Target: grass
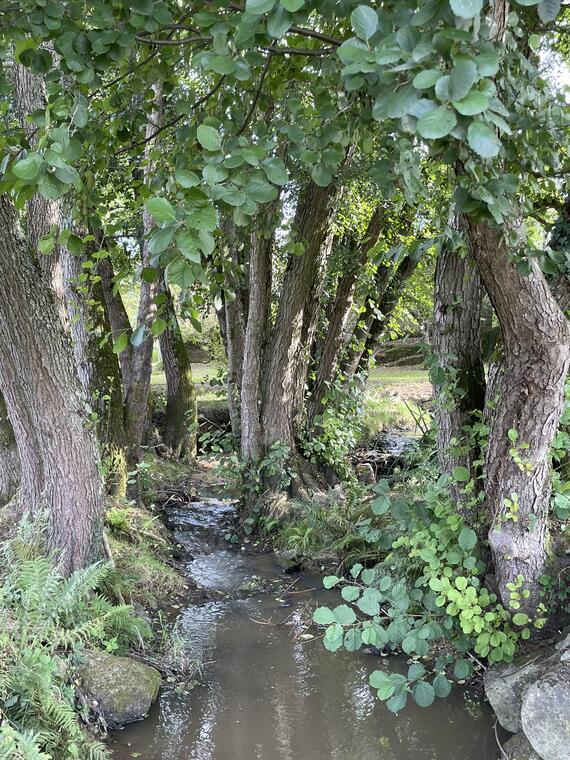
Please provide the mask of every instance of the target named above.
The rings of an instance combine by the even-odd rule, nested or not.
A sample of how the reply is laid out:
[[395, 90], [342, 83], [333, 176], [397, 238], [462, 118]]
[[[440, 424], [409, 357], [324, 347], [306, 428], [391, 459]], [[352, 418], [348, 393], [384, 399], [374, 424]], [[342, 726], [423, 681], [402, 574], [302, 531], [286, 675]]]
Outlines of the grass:
[[402, 368], [398, 367], [390, 368], [378, 366], [372, 369], [369, 379], [369, 383], [374, 384], [384, 384], [392, 386], [397, 386], [402, 383], [419, 382], [429, 382], [429, 376], [427, 370], [419, 368]]

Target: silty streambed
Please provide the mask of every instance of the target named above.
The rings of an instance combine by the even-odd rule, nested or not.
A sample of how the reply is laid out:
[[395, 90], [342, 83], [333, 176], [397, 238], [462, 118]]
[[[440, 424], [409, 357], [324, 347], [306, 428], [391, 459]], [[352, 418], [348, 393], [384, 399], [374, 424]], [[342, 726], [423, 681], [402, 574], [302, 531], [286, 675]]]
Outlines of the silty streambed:
[[[192, 654], [206, 663], [198, 686], [186, 695], [165, 689], [147, 719], [113, 734], [108, 747], [119, 760], [138, 757], [148, 760], [429, 760], [495, 760], [498, 754], [489, 706], [467, 701], [459, 688], [427, 710], [410, 703], [398, 716], [391, 714], [368, 685], [368, 675], [377, 668], [406, 669], [405, 658], [385, 658], [363, 653], [327, 652], [320, 641], [300, 639], [316, 603], [335, 603], [335, 592], [322, 589], [321, 577], [287, 576], [272, 564], [272, 555], [250, 553], [229, 548], [223, 537], [235, 514], [231, 503], [209, 499], [171, 510], [169, 516], [176, 538], [189, 551], [188, 575], [210, 592], [218, 592], [218, 599], [186, 608], [179, 615], [179, 626]], [[245, 598], [237, 598], [254, 575], [268, 588]], [[298, 578], [286, 595], [278, 592], [290, 586]]]

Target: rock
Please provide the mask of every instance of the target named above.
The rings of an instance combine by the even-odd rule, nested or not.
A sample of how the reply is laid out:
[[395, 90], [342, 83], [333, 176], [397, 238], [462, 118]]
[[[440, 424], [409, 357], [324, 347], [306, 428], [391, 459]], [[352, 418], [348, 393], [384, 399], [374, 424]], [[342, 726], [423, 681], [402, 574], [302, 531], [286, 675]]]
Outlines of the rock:
[[534, 655], [530, 655], [522, 660], [519, 659], [513, 663], [491, 667], [485, 672], [484, 685], [487, 698], [493, 709], [501, 726], [512, 733], [519, 733], [522, 729], [520, 714], [523, 696], [529, 686], [540, 677], [540, 664]]
[[80, 683], [89, 703], [97, 713], [101, 714], [109, 728], [116, 728], [145, 717], [158, 694], [161, 682], [161, 675], [157, 670], [131, 658], [115, 656], [104, 652], [93, 652], [88, 654], [88, 662], [79, 669]]
[[281, 551], [275, 551], [273, 559], [273, 564], [287, 574], [298, 572], [302, 569], [302, 564], [300, 559], [296, 555], [295, 550], [283, 550]]
[[366, 484], [371, 485], [376, 482], [374, 470], [370, 463], [361, 463], [356, 465], [356, 474], [359, 481]]
[[521, 711], [521, 719], [523, 731], [533, 747], [543, 760], [570, 760], [570, 662], [562, 662], [538, 680], [530, 685], [524, 695]]
[[523, 734], [517, 734], [504, 743], [503, 748], [508, 760], [541, 760], [540, 756], [535, 752], [528, 740]]

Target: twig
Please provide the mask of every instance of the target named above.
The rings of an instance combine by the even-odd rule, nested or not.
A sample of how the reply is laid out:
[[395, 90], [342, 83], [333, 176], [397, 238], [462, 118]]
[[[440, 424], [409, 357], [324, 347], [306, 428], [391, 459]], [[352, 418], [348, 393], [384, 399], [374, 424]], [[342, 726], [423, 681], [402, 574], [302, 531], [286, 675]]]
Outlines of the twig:
[[497, 720], [495, 720], [494, 727], [494, 732], [496, 741], [499, 748], [502, 756], [505, 760], [509, 760], [508, 756], [505, 751], [500, 742], [498, 737], [497, 726]]
[[266, 75], [267, 75], [272, 56], [271, 52], [266, 61], [260, 77], [260, 82], [250, 108], [243, 125], [238, 131], [236, 136], [240, 136], [247, 127], [255, 111], [258, 101], [260, 97]]

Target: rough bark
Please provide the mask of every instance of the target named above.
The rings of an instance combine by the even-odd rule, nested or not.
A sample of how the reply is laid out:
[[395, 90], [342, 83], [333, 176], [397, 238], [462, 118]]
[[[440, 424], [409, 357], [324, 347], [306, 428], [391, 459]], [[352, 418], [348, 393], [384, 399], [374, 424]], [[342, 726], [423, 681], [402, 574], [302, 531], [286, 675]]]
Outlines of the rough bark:
[[[469, 442], [465, 429], [481, 417], [485, 403], [485, 378], [481, 346], [481, 312], [483, 291], [479, 275], [469, 260], [460, 256], [450, 245], [443, 245], [438, 255], [435, 278], [432, 350], [437, 362], [438, 375], [443, 372], [442, 380], [434, 384], [434, 396], [437, 425], [437, 445], [439, 465], [442, 472], [451, 474], [455, 467], [466, 467], [472, 477], [476, 476], [474, 462], [479, 459], [479, 450]], [[462, 502], [461, 490], [455, 483], [452, 487], [453, 495], [459, 506]]]
[[0, 225], [3, 231], [0, 241], [0, 390], [4, 398], [17, 444], [22, 473], [18, 502], [23, 510], [35, 517], [47, 511], [48, 519], [46, 539], [48, 551], [53, 552], [60, 569], [66, 574], [96, 559], [101, 546], [103, 501], [97, 447], [94, 434], [88, 429], [85, 398], [76, 374], [73, 357], [48, 288], [43, 285], [41, 273], [18, 227], [15, 210], [7, 195], [0, 197]]
[[249, 269], [249, 289], [247, 325], [245, 334], [241, 392], [241, 455], [244, 460], [259, 460], [263, 452], [261, 413], [261, 389], [262, 373], [270, 316], [272, 251], [274, 243], [273, 235], [268, 236], [261, 230], [252, 233]]
[[[124, 303], [119, 292], [115, 292], [113, 266], [109, 256], [99, 260], [97, 267], [98, 274], [101, 278], [101, 284], [106, 311], [112, 336], [114, 341], [123, 333], [131, 334], [132, 328]], [[128, 382], [130, 375], [133, 347], [130, 341], [118, 357], [124, 387]]]
[[20, 478], [20, 466], [14, 433], [12, 426], [8, 418], [4, 400], [0, 392], [0, 507], [3, 507], [14, 495], [17, 489]]
[[106, 476], [107, 492], [115, 496], [125, 496], [127, 482], [124, 421], [120, 367], [117, 355], [113, 351], [109, 337], [111, 330], [106, 308], [101, 281], [96, 277], [89, 282], [82, 282], [79, 277], [85, 271], [81, 265], [87, 256], [73, 256], [69, 254], [63, 258], [63, 268], [66, 285], [66, 299], [73, 350], [78, 376], [94, 415], [94, 421]]
[[344, 271], [338, 283], [334, 299], [329, 310], [327, 330], [317, 361], [317, 374], [308, 408], [308, 429], [312, 428], [317, 417], [322, 414], [324, 398], [328, 388], [335, 377], [342, 348], [346, 323], [353, 302], [354, 292], [357, 280], [362, 268], [365, 264], [370, 249], [378, 240], [384, 217], [384, 209], [379, 205], [373, 214], [363, 238], [355, 251], [351, 251]]
[[[154, 340], [151, 329], [155, 319], [157, 308], [154, 300], [158, 290], [158, 279], [148, 282], [142, 279], [141, 284], [137, 320], [137, 326], [144, 326], [145, 330], [144, 337], [138, 346], [133, 346], [131, 359], [126, 376], [123, 376], [124, 385], [125, 425], [127, 440], [129, 463], [134, 464], [139, 460], [148, 422], [148, 407]], [[153, 106], [145, 132], [147, 140], [155, 133], [160, 121], [162, 106], [162, 84], [158, 83], [153, 86], [154, 95]], [[143, 213], [143, 226], [144, 238], [141, 249], [142, 268], [150, 266], [150, 253], [148, 245], [148, 236], [154, 225], [152, 217], [145, 206]], [[152, 153], [155, 148], [156, 137], [147, 143], [145, 154], [146, 162], [144, 172], [145, 181], [149, 183], [155, 168]]]
[[[18, 119], [26, 135], [31, 148], [35, 147], [35, 128], [28, 118], [34, 111], [45, 109], [46, 104], [46, 92], [43, 78], [32, 73], [30, 69], [16, 62], [13, 69], [14, 81], [14, 104]], [[26, 237], [31, 250], [38, 252], [39, 239], [50, 232], [51, 228], [55, 227], [57, 236], [63, 225], [61, 202], [44, 198], [41, 194], [37, 193], [28, 200], [26, 219]], [[62, 324], [67, 325], [67, 315], [65, 303], [65, 286], [62, 265], [62, 249], [57, 244], [49, 255], [38, 253], [38, 261], [52, 290]]]
[[295, 445], [294, 426], [296, 406], [298, 400], [300, 377], [304, 385], [306, 372], [301, 374], [308, 361], [309, 341], [316, 325], [308, 307], [319, 295], [318, 274], [327, 251], [324, 243], [329, 230], [330, 212], [330, 201], [335, 189], [332, 185], [322, 188], [311, 182], [303, 192], [298, 204], [294, 225], [298, 240], [304, 243], [305, 249], [302, 255], [291, 257], [284, 278], [278, 312], [268, 348], [263, 388], [262, 423], [265, 450], [278, 440], [293, 449]]
[[[489, 537], [501, 599], [508, 607], [511, 592], [505, 587], [520, 575], [524, 578], [524, 587], [530, 591], [530, 597], [522, 602], [525, 611], [532, 611], [539, 600], [539, 579], [545, 569], [547, 524], [550, 493], [549, 448], [557, 429], [563, 406], [565, 381], [570, 363], [570, 330], [567, 320], [557, 304], [542, 273], [533, 261], [529, 276], [522, 276], [509, 258], [508, 248], [499, 231], [471, 221], [467, 226], [470, 251], [496, 312], [502, 331], [504, 356], [498, 400], [493, 411], [485, 467], [485, 502], [491, 522]], [[514, 509], [508, 503], [518, 499], [518, 509]], [[516, 431], [516, 442], [511, 439], [508, 431]]]
[[170, 292], [166, 289], [168, 300], [164, 308], [163, 317], [169, 325], [159, 338], [161, 356], [166, 378], [167, 398], [163, 436], [165, 444], [176, 458], [183, 460], [191, 460], [196, 456], [197, 446], [196, 440], [197, 428], [197, 403], [190, 359], [181, 333]]

